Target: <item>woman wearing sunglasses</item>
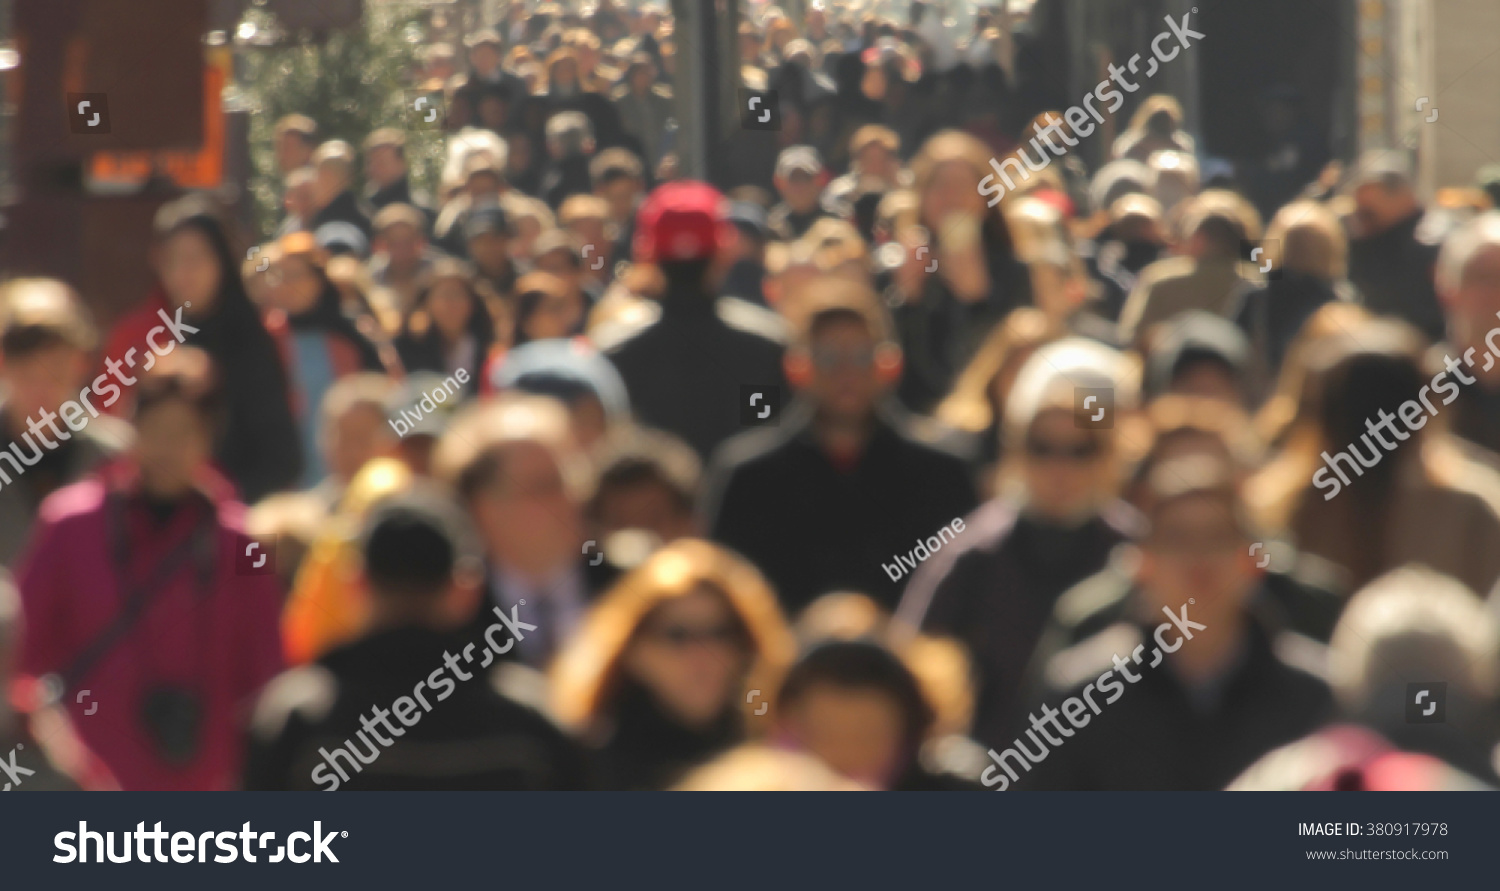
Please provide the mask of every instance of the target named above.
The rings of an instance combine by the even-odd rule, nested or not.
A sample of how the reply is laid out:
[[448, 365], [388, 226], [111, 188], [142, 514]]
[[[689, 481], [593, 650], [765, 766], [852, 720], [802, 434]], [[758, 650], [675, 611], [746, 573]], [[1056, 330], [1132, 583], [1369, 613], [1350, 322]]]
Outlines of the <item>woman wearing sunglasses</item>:
[[574, 727], [598, 754], [598, 781], [609, 789], [661, 789], [670, 786], [688, 770], [769, 727], [765, 706], [794, 654], [794, 646], [769, 586], [754, 568], [726, 550], [699, 540], [683, 539], [666, 546], [625, 577], [593, 607], [582, 628], [553, 665], [553, 683], [558, 717]]
[[906, 589], [898, 615], [910, 628], [955, 637], [968, 647], [980, 677], [973, 736], [984, 744], [1004, 744], [1024, 708], [1018, 696], [1028, 661], [1055, 603], [1066, 590], [1104, 567], [1114, 546], [1136, 536], [1139, 517], [1118, 498], [1119, 478], [1115, 430], [1115, 413], [1128, 409], [1135, 398], [1123, 355], [1108, 347], [1079, 338], [1067, 338], [1041, 347], [1024, 363], [1004, 401], [1004, 458], [996, 496], [965, 520], [968, 532], [919, 568]]

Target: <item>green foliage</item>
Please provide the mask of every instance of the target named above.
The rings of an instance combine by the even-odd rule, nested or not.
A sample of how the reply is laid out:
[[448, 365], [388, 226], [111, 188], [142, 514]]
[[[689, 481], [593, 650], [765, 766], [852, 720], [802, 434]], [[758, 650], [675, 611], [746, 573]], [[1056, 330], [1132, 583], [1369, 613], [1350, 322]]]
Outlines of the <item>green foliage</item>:
[[[300, 113], [312, 117], [319, 124], [319, 139], [345, 139], [358, 150], [364, 138], [376, 128], [392, 126], [406, 130], [413, 187], [428, 187], [436, 183], [441, 164], [442, 138], [438, 131], [411, 128], [412, 118], [405, 102], [415, 74], [420, 68], [418, 54], [426, 38], [424, 14], [416, 3], [366, 2], [363, 20], [354, 28], [330, 33], [322, 43], [287, 34], [276, 46], [243, 46], [240, 87], [252, 110], [250, 152], [253, 171], [250, 186], [256, 209], [257, 226], [263, 238], [273, 233], [280, 214], [281, 181], [275, 165], [272, 133], [275, 122], [285, 114]], [[251, 7], [245, 18], [262, 30], [274, 27], [274, 19], [260, 8]]]

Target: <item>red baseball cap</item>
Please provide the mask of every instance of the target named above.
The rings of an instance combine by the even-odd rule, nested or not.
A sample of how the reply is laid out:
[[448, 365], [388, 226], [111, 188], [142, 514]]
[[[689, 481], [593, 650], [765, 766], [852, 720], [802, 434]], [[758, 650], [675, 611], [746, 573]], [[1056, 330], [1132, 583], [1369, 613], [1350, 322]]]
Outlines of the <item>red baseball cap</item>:
[[717, 249], [733, 237], [731, 225], [727, 222], [728, 201], [718, 190], [703, 182], [684, 180], [663, 184], [648, 196], [638, 212], [633, 249], [638, 262], [681, 261], [705, 259], [713, 256]]

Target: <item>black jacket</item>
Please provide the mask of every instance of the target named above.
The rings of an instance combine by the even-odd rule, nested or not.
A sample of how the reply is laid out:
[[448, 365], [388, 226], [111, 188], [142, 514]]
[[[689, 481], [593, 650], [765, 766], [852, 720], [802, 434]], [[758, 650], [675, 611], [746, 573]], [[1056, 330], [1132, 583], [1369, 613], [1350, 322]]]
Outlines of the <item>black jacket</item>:
[[940, 530], [968, 514], [978, 501], [966, 463], [924, 439], [895, 411], [879, 415], [871, 438], [853, 468], [838, 468], [813, 436], [811, 408], [801, 404], [784, 419], [780, 430], [758, 431], [727, 443], [716, 457], [705, 484], [704, 519], [711, 538], [738, 551], [755, 563], [776, 587], [783, 609], [791, 616], [822, 594], [845, 589], [867, 594], [889, 609], [895, 607], [907, 577], [896, 555], [909, 555], [919, 540], [942, 538]]
[[[329, 653], [315, 663], [283, 673], [266, 687], [252, 726], [245, 779], [247, 790], [314, 790], [337, 772], [327, 767], [316, 781], [310, 775], [326, 761], [319, 749], [352, 748], [375, 757], [356, 772], [346, 757], [335, 762], [349, 777], [338, 788], [364, 790], [534, 790], [583, 789], [589, 784], [583, 751], [539, 713], [498, 693], [492, 686], [478, 656], [458, 667], [471, 677], [465, 681], [445, 664], [445, 652], [458, 656], [476, 639], [418, 628], [405, 628], [374, 633]], [[418, 704], [415, 713], [404, 712], [414, 724], [388, 717], [386, 721], [405, 732], [398, 737], [383, 729], [392, 744], [386, 747], [363, 728], [359, 717], [366, 716], [380, 730], [373, 708], [389, 711], [402, 696]], [[431, 679], [438, 682], [414, 695], [414, 687]], [[478, 638], [478, 651], [485, 648], [484, 638]], [[419, 696], [432, 707], [423, 710]]]
[[[1173, 672], [1168, 654], [1153, 669], [1154, 625], [1117, 624], [1057, 656], [1052, 673], [1058, 681], [1047, 686], [1044, 702], [1056, 711], [1072, 696], [1087, 704], [1082, 692], [1088, 684], [1097, 713], [1085, 707], [1088, 723], [1076, 728], [1062, 716], [1055, 720], [1073, 733], [1054, 747], [1033, 728], [1020, 742], [1020, 746], [1041, 757], [1028, 772], [1014, 767], [1019, 776], [1015, 788], [1041, 790], [1221, 790], [1266, 752], [1319, 728], [1333, 713], [1332, 696], [1323, 681], [1284, 662], [1273, 649], [1273, 636], [1252, 621], [1247, 630], [1241, 659], [1220, 680], [1213, 696], [1195, 700]], [[1171, 628], [1163, 637], [1184, 647], [1195, 644]], [[1115, 654], [1121, 657], [1137, 680], [1132, 683], [1113, 664]], [[1130, 660], [1137, 645], [1145, 647], [1139, 666]], [[1114, 672], [1101, 688], [1099, 679], [1105, 672]], [[996, 782], [1003, 774], [991, 770], [987, 778]], [[1040, 701], [1031, 713], [1042, 717]]]
[[617, 698], [609, 719], [609, 730], [605, 741], [594, 753], [596, 775], [604, 788], [615, 790], [659, 790], [669, 788], [691, 770], [730, 748], [743, 738], [743, 723], [739, 709], [733, 706], [707, 727], [696, 729], [684, 727], [668, 716], [644, 687], [627, 680]]
[[1022, 694], [1027, 665], [1060, 596], [1074, 585], [1103, 568], [1114, 548], [1141, 533], [1141, 519], [1123, 503], [1110, 504], [1100, 515], [1073, 529], [1046, 525], [1019, 516], [1009, 501], [994, 499], [966, 518], [966, 535], [918, 569], [902, 601], [900, 615], [915, 628], [956, 638], [967, 647], [979, 680], [972, 736], [988, 745], [997, 745], [1011, 733], [1025, 699]]
[[[366, 257], [369, 253], [372, 232], [369, 216], [358, 197], [350, 190], [345, 190], [314, 215], [308, 227], [325, 247], [330, 246], [325, 240], [331, 233], [338, 244], [348, 245], [356, 253]], [[331, 224], [346, 224], [357, 229], [365, 241], [362, 247], [346, 237], [339, 237], [338, 229], [330, 228]], [[338, 252], [336, 248], [330, 248], [334, 253]]]
[[595, 340], [620, 373], [639, 422], [678, 435], [695, 448], [701, 458], [707, 459], [719, 444], [742, 429], [740, 406], [741, 388], [752, 385], [786, 388], [781, 361], [785, 337], [779, 319], [767, 310], [733, 299], [716, 300], [703, 292], [689, 291], [664, 295], [659, 316], [643, 323], [602, 333]]
[[1375, 313], [1393, 315], [1414, 325], [1432, 340], [1440, 340], [1445, 334], [1445, 320], [1435, 292], [1434, 269], [1441, 241], [1420, 239], [1418, 231], [1425, 215], [1419, 210], [1381, 234], [1351, 240], [1349, 247], [1349, 278], [1361, 293], [1365, 306]]

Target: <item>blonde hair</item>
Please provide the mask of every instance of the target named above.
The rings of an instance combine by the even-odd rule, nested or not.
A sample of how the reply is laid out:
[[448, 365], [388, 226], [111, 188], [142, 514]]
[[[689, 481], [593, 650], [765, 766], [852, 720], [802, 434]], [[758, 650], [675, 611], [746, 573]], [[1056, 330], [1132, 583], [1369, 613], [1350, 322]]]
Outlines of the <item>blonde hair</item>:
[[1284, 206], [1273, 218], [1267, 231], [1265, 241], [1266, 255], [1274, 265], [1285, 271], [1309, 275], [1325, 281], [1339, 281], [1345, 277], [1347, 269], [1347, 241], [1338, 220], [1327, 206], [1317, 201], [1301, 200]]

